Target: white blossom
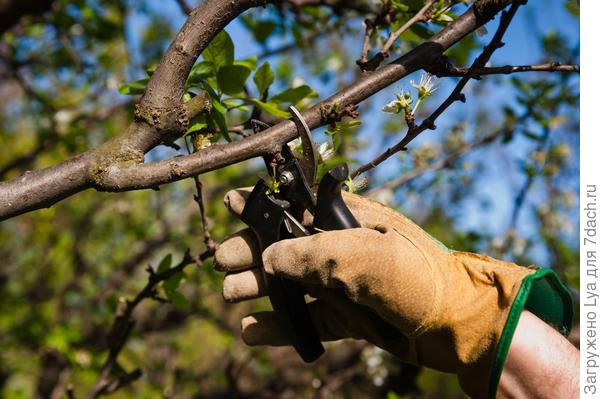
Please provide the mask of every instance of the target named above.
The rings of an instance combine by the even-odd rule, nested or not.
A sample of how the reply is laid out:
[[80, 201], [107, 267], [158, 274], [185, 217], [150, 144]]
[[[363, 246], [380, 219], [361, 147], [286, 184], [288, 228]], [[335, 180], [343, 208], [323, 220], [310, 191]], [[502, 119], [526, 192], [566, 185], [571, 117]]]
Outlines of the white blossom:
[[319, 154], [320, 158], [322, 162], [329, 160], [333, 158], [335, 154], [334, 150], [332, 146], [329, 142], [324, 142], [318, 146], [317, 150]]
[[437, 88], [435, 85], [434, 77], [429, 73], [422, 74], [419, 82], [417, 85], [412, 79], [410, 82], [411, 86], [417, 89], [419, 100], [424, 98], [433, 95], [431, 94], [437, 90]]
[[367, 184], [367, 179], [363, 176], [358, 176], [354, 179], [350, 177], [346, 178], [345, 184], [347, 187], [349, 192], [353, 192], [352, 193], [360, 191], [366, 188]]
[[403, 110], [409, 107], [412, 102], [412, 98], [411, 97], [410, 92], [404, 92], [403, 90], [398, 94], [396, 94], [397, 99], [390, 102], [381, 108], [383, 112], [394, 113], [399, 113]]

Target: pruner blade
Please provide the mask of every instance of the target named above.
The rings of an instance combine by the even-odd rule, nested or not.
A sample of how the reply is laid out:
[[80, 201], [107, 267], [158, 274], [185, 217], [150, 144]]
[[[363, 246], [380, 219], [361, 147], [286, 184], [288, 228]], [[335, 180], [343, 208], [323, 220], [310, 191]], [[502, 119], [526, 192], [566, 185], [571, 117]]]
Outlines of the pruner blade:
[[292, 115], [292, 119], [296, 125], [302, 145], [302, 157], [299, 161], [300, 166], [308, 184], [311, 186], [315, 183], [316, 179], [317, 165], [317, 161], [315, 145], [311, 135], [311, 131], [306, 122], [300, 113], [294, 106], [290, 106], [289, 109]]
[[288, 232], [297, 238], [311, 235], [311, 232], [305, 227], [294, 217], [286, 210], [284, 210], [284, 220], [285, 226]]

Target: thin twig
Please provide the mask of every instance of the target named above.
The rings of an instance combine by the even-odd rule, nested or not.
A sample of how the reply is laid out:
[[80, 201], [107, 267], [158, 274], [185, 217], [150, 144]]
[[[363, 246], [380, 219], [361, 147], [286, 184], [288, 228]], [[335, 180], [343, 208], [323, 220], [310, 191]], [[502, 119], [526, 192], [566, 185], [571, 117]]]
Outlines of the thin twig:
[[190, 15], [192, 8], [187, 4], [186, 0], [176, 0], [177, 3], [181, 9], [183, 13], [187, 14], [185, 15]]
[[[573, 72], [580, 73], [580, 65], [564, 65], [558, 62], [549, 63], [534, 65], [526, 65], [514, 66], [508, 65], [496, 67], [486, 67], [476, 68], [472, 69], [473, 79], [484, 75], [503, 74], [508, 74], [524, 72], [552, 72], [571, 73]], [[454, 76], [465, 76], [468, 72], [468, 68], [458, 68], [450, 66], [444, 69], [430, 69], [429, 72], [439, 77]]]
[[366, 30], [360, 58], [357, 63], [363, 71], [372, 71], [376, 69], [385, 58], [389, 56], [389, 51], [395, 42], [402, 34], [416, 23], [426, 21], [430, 19], [429, 13], [430, 9], [437, 0], [428, 0], [426, 4], [411, 18], [397, 30], [391, 33], [383, 47], [379, 52], [370, 59], [368, 59], [369, 45], [370, 39], [377, 26], [381, 25], [385, 23], [389, 23], [392, 17], [391, 14], [394, 9], [384, 8], [382, 12], [377, 16], [377, 19], [373, 20], [365, 19]]
[[360, 59], [356, 62], [361, 67], [368, 62], [368, 55], [370, 48], [370, 40], [372, 35], [375, 30], [375, 26], [373, 21], [367, 18], [364, 22], [365, 26], [365, 32], [362, 46]]
[[464, 77], [460, 80], [455, 88], [442, 104], [428, 117], [419, 125], [414, 128], [409, 128], [406, 134], [402, 140], [382, 153], [373, 160], [361, 166], [352, 173], [350, 177], [354, 178], [359, 175], [372, 169], [386, 160], [398, 152], [406, 150], [406, 145], [416, 138], [419, 134], [426, 130], [432, 130], [436, 128], [435, 122], [440, 115], [452, 104], [457, 101], [465, 102], [466, 99], [462, 91], [468, 82], [474, 76], [473, 69], [484, 67], [493, 53], [499, 48], [503, 46], [502, 39], [516, 12], [522, 4], [522, 1], [514, 1], [508, 11], [503, 11], [498, 29], [489, 44], [484, 48], [482, 52], [474, 61]]
[[438, 0], [428, 0], [424, 5], [417, 13], [398, 29], [390, 34], [388, 39], [380, 51], [385, 58], [389, 55], [389, 51], [395, 42], [401, 35], [415, 24], [421, 22], [426, 22], [431, 18], [428, 14], [430, 9]]
[[[203, 186], [197, 174], [193, 176], [194, 184], [195, 182], [196, 193], [194, 196], [194, 200], [198, 205], [201, 217], [203, 233], [204, 241], [208, 253], [214, 254], [217, 246], [215, 242], [212, 240], [208, 226], [208, 219], [206, 215], [202, 192]], [[185, 142], [186, 148], [189, 154], [193, 153], [186, 137]]]
[[197, 193], [198, 194], [194, 195], [194, 199], [198, 205], [201, 216], [204, 242], [208, 251], [214, 254], [214, 252], [216, 249], [216, 243], [212, 240], [208, 226], [208, 219], [206, 215], [205, 207], [203, 199], [202, 190], [203, 186], [198, 176], [197, 175], [193, 177]]
[[505, 133], [507, 129], [499, 129], [493, 133], [485, 136], [474, 142], [466, 144], [462, 146], [450, 154], [445, 158], [422, 166], [414, 169], [407, 173], [378, 187], [372, 189], [367, 192], [368, 195], [374, 195], [385, 190], [392, 190], [409, 182], [426, 173], [435, 171], [450, 167], [454, 165], [458, 159], [464, 156], [468, 153], [480, 147], [493, 143], [499, 137]]
[[[134, 310], [144, 299], [154, 297], [156, 292], [155, 287], [161, 282], [182, 271], [185, 267], [191, 263], [196, 263], [196, 258], [187, 250], [179, 264], [161, 273], [157, 273], [149, 266], [147, 270], [149, 274], [148, 281], [144, 288], [137, 294], [133, 300], [126, 300], [124, 309], [119, 312], [107, 336], [107, 344], [109, 348], [109, 354], [102, 367], [98, 379], [88, 397], [95, 398], [114, 391], [133, 382], [141, 376], [141, 371], [135, 370], [117, 378], [113, 379], [111, 375], [117, 362], [117, 358], [125, 345], [135, 325], [135, 321], [132, 317]], [[197, 258], [203, 260], [213, 255], [207, 251]]]

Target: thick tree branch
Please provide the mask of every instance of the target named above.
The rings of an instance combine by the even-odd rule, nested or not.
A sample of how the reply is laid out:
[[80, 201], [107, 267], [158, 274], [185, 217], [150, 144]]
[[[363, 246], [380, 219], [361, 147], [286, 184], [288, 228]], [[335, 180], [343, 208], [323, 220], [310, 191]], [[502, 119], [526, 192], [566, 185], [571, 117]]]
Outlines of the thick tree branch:
[[[137, 121], [121, 136], [108, 142], [99, 148], [47, 169], [29, 173], [10, 181], [0, 183], [0, 219], [4, 219], [29, 211], [49, 206], [61, 199], [90, 187], [108, 191], [121, 191], [148, 188], [182, 179], [278, 150], [282, 145], [297, 136], [296, 126], [290, 121], [284, 121], [258, 134], [236, 142], [214, 145], [191, 155], [150, 164], [143, 164], [143, 154], [180, 128], [182, 112], [186, 112], [181, 101], [186, 78], [196, 58], [217, 32], [246, 8], [267, 3], [259, 0], [247, 0], [234, 2], [223, 0], [208, 0], [194, 10], [156, 69], [137, 110]], [[509, 4], [509, 0], [481, 0], [444, 29], [410, 52], [373, 72], [365, 74], [354, 83], [306, 111], [303, 116], [312, 129], [328, 123], [328, 116], [335, 107], [343, 108], [361, 102], [410, 73], [427, 66], [440, 57], [445, 50], [470, 33], [490, 20], [500, 11]]]
[[245, 10], [253, 6], [265, 4], [266, 0], [246, 0], [234, 2], [226, 0], [210, 0], [204, 2], [192, 12], [156, 69], [140, 102], [136, 107], [136, 120], [124, 134], [107, 142], [96, 150], [92, 150], [54, 166], [34, 172], [27, 172], [23, 175], [7, 182], [0, 182], [0, 220], [8, 218], [33, 210], [49, 206], [75, 193], [97, 185], [108, 165], [116, 163], [143, 163], [143, 154], [163, 141], [184, 132], [191, 117], [208, 109], [206, 98], [200, 96], [185, 104], [183, 102], [183, 87], [193, 63], [212, 38], [230, 21]]

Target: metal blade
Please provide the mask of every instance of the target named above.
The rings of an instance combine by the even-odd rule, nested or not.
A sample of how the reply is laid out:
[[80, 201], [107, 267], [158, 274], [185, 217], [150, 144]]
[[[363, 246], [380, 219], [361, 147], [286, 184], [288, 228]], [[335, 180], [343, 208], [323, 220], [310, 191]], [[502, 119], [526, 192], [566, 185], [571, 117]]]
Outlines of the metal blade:
[[309, 230], [305, 227], [295, 218], [286, 210], [284, 210], [284, 222], [287, 230], [295, 237], [300, 237], [307, 236], [311, 234]]
[[292, 114], [292, 119], [296, 125], [302, 145], [302, 151], [303, 157], [299, 160], [300, 166], [308, 184], [311, 186], [315, 183], [317, 168], [317, 161], [315, 145], [311, 135], [310, 129], [301, 114], [294, 106], [290, 106], [289, 109]]

